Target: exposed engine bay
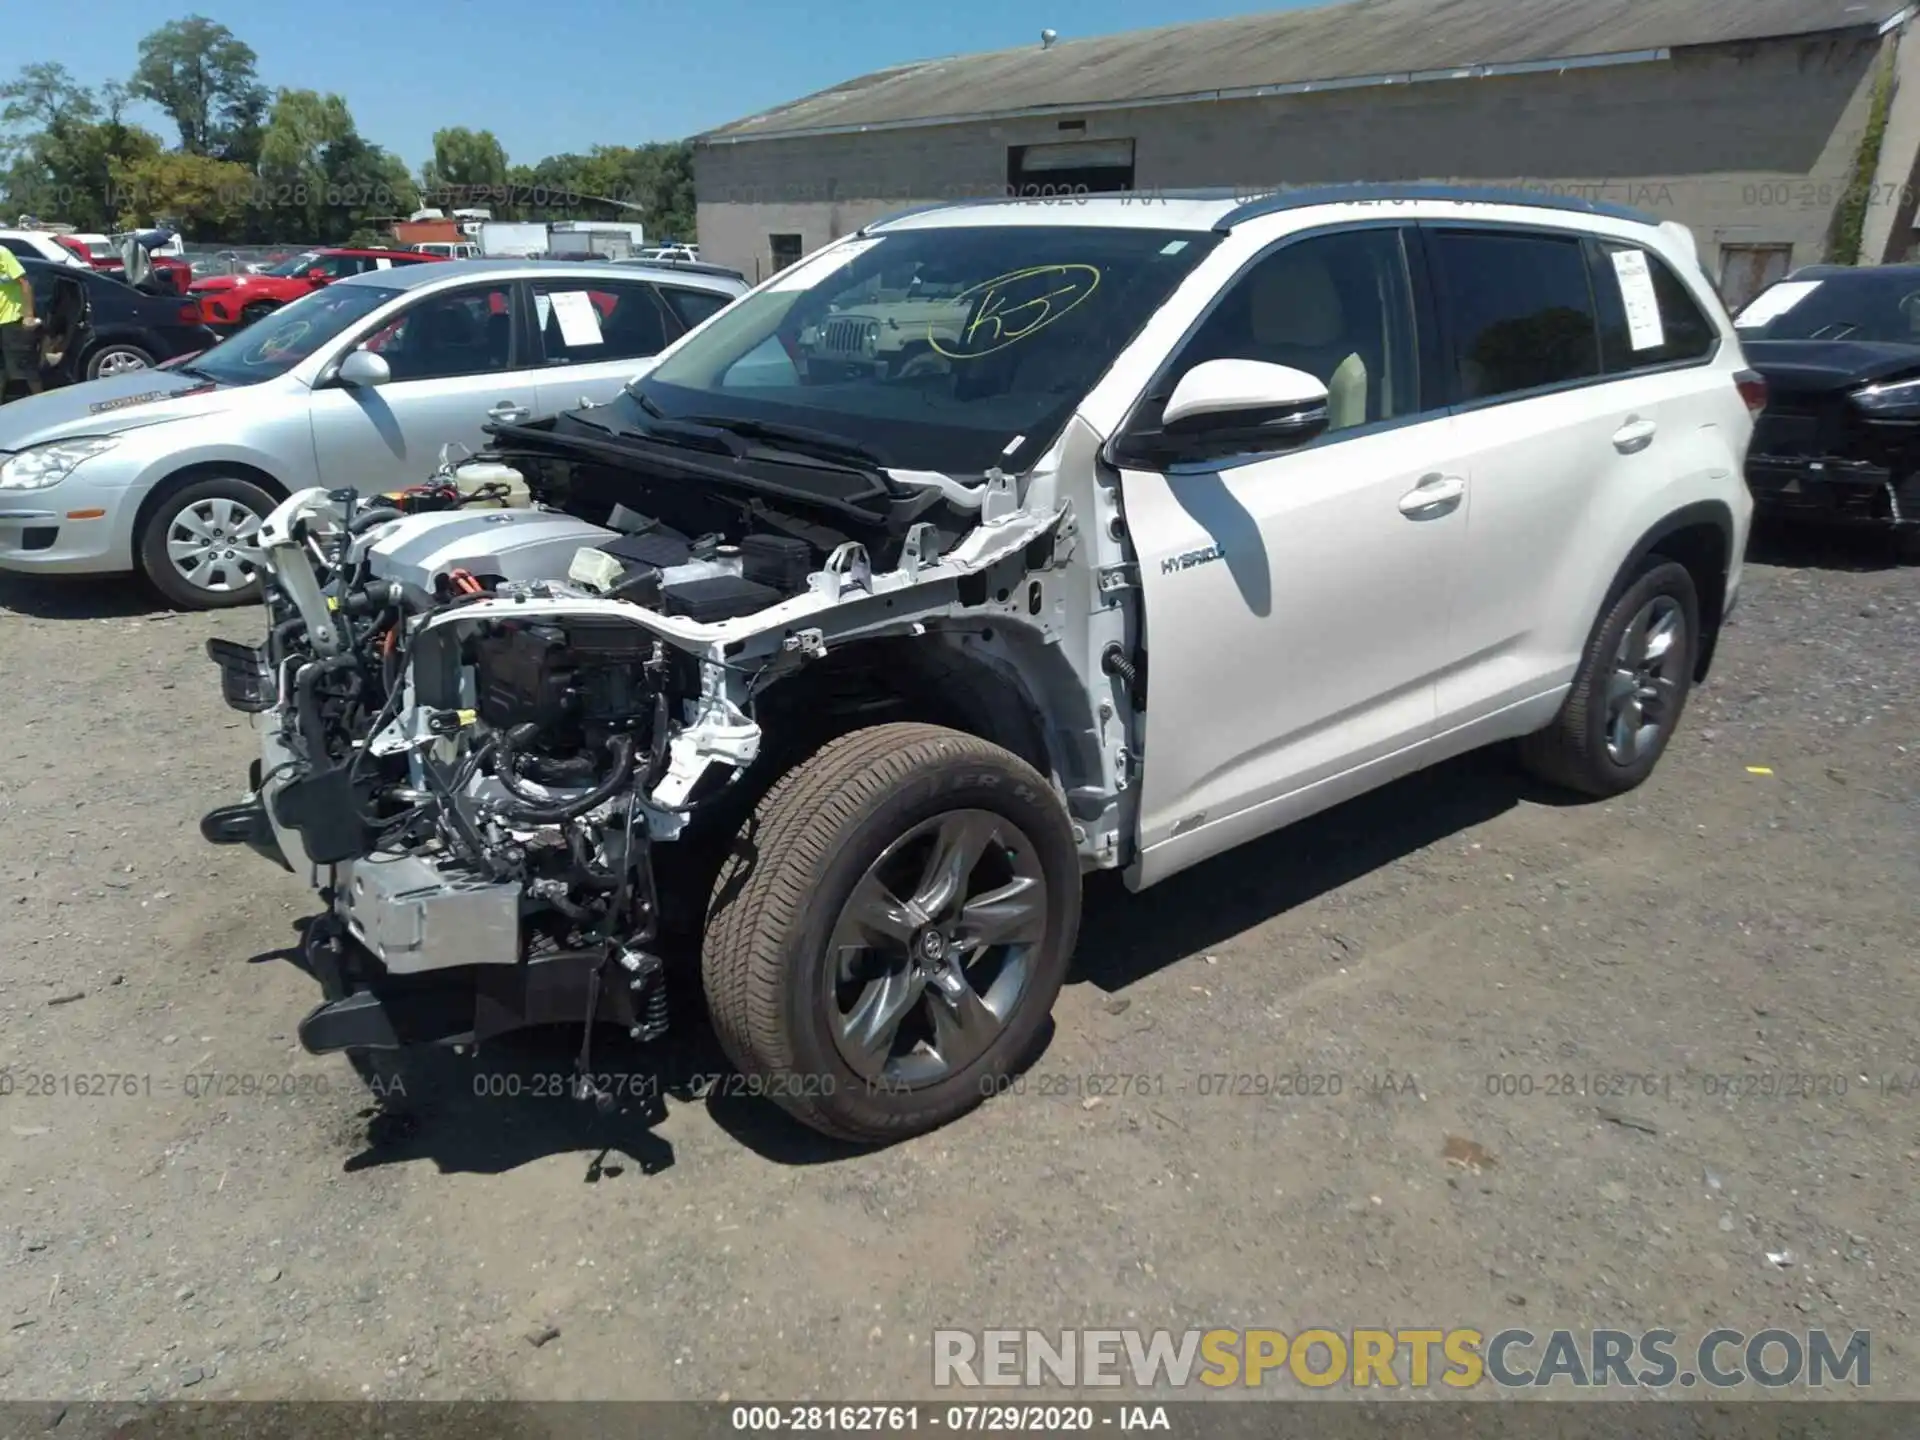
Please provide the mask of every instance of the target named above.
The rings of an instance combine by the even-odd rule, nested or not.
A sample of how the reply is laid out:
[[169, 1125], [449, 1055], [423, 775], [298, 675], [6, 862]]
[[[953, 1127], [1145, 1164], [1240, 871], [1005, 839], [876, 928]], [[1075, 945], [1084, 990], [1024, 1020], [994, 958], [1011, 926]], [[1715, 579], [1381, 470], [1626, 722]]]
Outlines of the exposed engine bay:
[[[995, 472], [974, 482], [888, 472], [821, 454], [799, 466], [736, 443], [655, 445], [601, 428], [598, 408], [527, 427], [499, 427], [495, 449], [395, 497], [313, 489], [291, 496], [263, 523], [269, 635], [261, 646], [209, 641], [229, 705], [255, 715], [262, 751], [247, 800], [209, 813], [201, 832], [215, 843], [248, 843], [296, 872], [311, 867], [328, 913], [310, 929], [306, 953], [326, 999], [300, 1026], [302, 1044], [316, 1052], [467, 1042], [536, 1022], [611, 1021], [648, 1040], [668, 1027], [655, 848], [675, 841], [748, 773], [767, 740], [757, 713], [768, 692], [841, 647], [879, 639], [943, 648], [1022, 674], [1041, 714], [1063, 697], [1085, 717], [1061, 743], [1076, 758], [1062, 770], [1088, 865], [1116, 863], [1129, 740], [1123, 706], [1137, 677], [1123, 608], [1062, 585], [1079, 532], [1072, 501]], [[498, 497], [525, 482], [530, 508], [497, 508]], [[1099, 713], [1081, 677], [1104, 667]], [[594, 1092], [582, 1042], [581, 1093]]]

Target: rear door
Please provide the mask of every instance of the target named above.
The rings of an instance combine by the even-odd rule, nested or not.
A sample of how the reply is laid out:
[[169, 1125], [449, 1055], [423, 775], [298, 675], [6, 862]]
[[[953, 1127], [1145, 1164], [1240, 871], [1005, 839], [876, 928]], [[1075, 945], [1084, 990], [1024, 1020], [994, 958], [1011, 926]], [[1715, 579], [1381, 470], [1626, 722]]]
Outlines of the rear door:
[[[1542, 695], [1569, 681], [1594, 619], [1588, 577], [1602, 568], [1609, 577], [1621, 559], [1609, 513], [1641, 487], [1656, 485], [1667, 449], [1665, 397], [1671, 388], [1660, 376], [1626, 369], [1618, 355], [1649, 352], [1658, 341], [1659, 315], [1643, 306], [1652, 281], [1641, 251], [1616, 263], [1579, 232], [1565, 229], [1429, 223], [1426, 244], [1446, 341], [1459, 442], [1470, 478], [1465, 505], [1465, 550], [1445, 638], [1445, 660], [1436, 689], [1441, 730], [1481, 720]], [[1634, 296], [1631, 334], [1622, 295]]]
[[478, 282], [422, 296], [358, 344], [386, 360], [393, 378], [381, 386], [352, 388], [331, 380], [315, 389], [310, 400], [316, 463], [323, 483], [373, 492], [423, 481], [434, 471], [442, 445], [454, 441], [476, 452], [488, 441], [483, 427], [492, 422], [518, 423], [535, 415], [539, 378], [529, 359], [523, 327], [516, 321], [515, 282]]
[[635, 279], [606, 279], [581, 277], [531, 281], [535, 361], [540, 370], [538, 401], [540, 412], [549, 415], [580, 406], [581, 402], [604, 403], [618, 396], [645, 357], [656, 354], [685, 328], [649, 283]]

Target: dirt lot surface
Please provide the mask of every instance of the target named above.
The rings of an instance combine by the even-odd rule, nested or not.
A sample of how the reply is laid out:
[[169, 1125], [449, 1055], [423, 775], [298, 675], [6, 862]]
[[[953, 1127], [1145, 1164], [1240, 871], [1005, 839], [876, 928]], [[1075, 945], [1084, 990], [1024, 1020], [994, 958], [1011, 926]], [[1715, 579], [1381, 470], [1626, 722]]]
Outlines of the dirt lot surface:
[[410, 1084], [425, 1121], [410, 1135], [370, 1131], [365, 1093], [342, 1061], [304, 1056], [292, 1033], [317, 991], [283, 953], [313, 903], [303, 885], [244, 852], [204, 846], [196, 818], [237, 794], [252, 740], [219, 700], [205, 637], [256, 638], [257, 616], [171, 616], [129, 586], [0, 583], [0, 1067], [0, 1398], [312, 1397], [902, 1398], [930, 1395], [932, 1327], [1436, 1325], [1872, 1330], [1875, 1391], [1920, 1397], [1920, 968], [1920, 575], [1852, 545], [1778, 552], [1751, 568], [1743, 605], [1664, 765], [1644, 791], [1609, 805], [1570, 805], [1522, 785], [1499, 756], [1473, 756], [1135, 896], [1099, 883], [1050, 1048], [1020, 1088], [939, 1134], [877, 1154], [832, 1149], [737, 1094], [645, 1102], [652, 1079], [713, 1071], [717, 1057], [697, 1031], [660, 1053], [608, 1041], [595, 1055], [639, 1096], [611, 1117], [552, 1095], [578, 1040], [544, 1035], [428, 1066]]

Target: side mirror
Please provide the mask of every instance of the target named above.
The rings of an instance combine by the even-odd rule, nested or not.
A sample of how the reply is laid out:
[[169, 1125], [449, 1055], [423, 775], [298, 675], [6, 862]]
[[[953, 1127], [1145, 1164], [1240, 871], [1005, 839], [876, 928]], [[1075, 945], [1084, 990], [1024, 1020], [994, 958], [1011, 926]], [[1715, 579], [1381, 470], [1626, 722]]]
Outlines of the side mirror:
[[355, 388], [369, 388], [384, 385], [392, 379], [390, 365], [381, 355], [362, 349], [354, 349], [342, 360], [337, 371], [337, 378], [341, 384]]
[[315, 268], [309, 270], [304, 277], [307, 281], [317, 286], [325, 285], [330, 282], [331, 277], [325, 269]]
[[1329, 420], [1329, 390], [1316, 376], [1290, 367], [1253, 360], [1225, 359], [1199, 363], [1182, 377], [1165, 405], [1160, 426], [1123, 436], [1117, 450], [1122, 462], [1159, 466], [1280, 450], [1299, 445], [1324, 432]]

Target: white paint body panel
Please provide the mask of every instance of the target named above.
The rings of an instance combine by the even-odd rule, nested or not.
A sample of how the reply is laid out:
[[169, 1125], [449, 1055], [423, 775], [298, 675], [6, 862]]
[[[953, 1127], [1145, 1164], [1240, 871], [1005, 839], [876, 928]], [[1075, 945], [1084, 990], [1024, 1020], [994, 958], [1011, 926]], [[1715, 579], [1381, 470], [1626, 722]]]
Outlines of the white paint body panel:
[[[1504, 223], [1624, 240], [1660, 254], [1685, 281], [1722, 336], [1713, 361], [1453, 412], [1196, 476], [1124, 471], [1120, 482], [1139, 567], [1150, 680], [1130, 886], [1142, 888], [1222, 851], [1456, 754], [1535, 731], [1554, 719], [1619, 567], [1663, 518], [1696, 503], [1718, 502], [1735, 518], [1727, 601], [1736, 598], [1752, 505], [1742, 477], [1752, 422], [1733, 380], [1746, 361], [1686, 233], [1605, 216], [1480, 201], [1354, 202], [1283, 211], [1237, 225], [1151, 320], [1082, 404], [1078, 416], [1100, 436], [1113, 437], [1156, 373], [1211, 302], [1257, 254], [1296, 232], [1384, 220]], [[1073, 222], [1201, 227], [1219, 219], [1197, 201], [1076, 214]], [[1419, 482], [1439, 479], [1461, 496], [1447, 513], [1412, 519], [1399, 503]], [[911, 226], [1001, 222], [993, 207], [953, 207], [900, 221]], [[1652, 440], [1620, 448], [1616, 437], [1651, 422]], [[1221, 560], [1163, 567], [1217, 546]]]

